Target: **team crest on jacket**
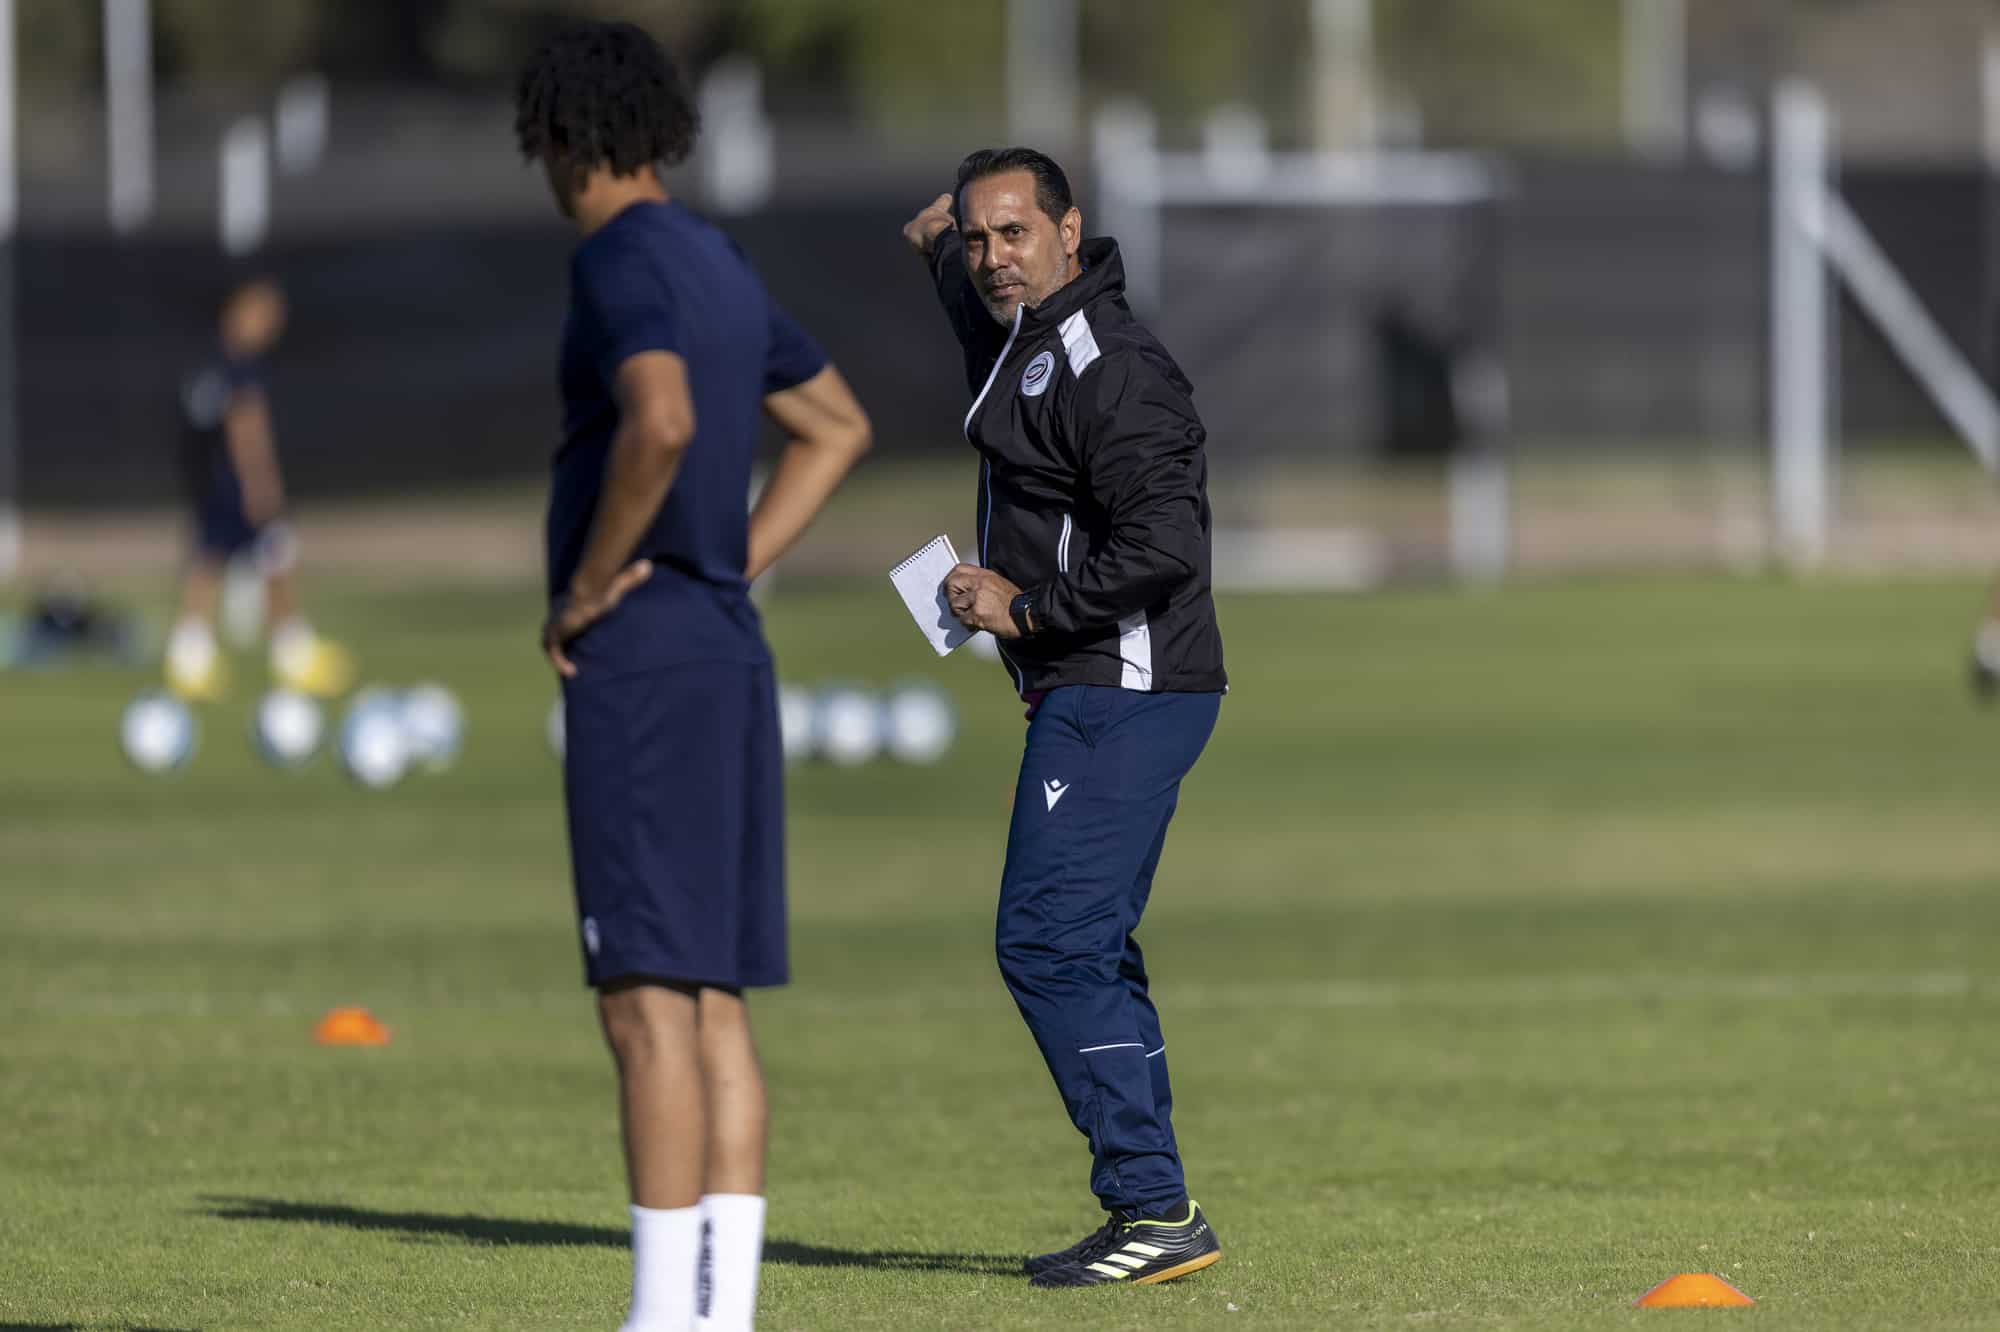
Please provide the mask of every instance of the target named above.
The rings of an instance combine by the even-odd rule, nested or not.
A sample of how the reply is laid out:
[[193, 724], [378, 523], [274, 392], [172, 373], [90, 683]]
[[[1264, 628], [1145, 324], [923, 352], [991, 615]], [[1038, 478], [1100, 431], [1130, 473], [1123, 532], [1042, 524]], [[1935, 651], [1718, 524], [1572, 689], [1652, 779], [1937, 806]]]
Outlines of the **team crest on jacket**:
[[1032, 359], [1024, 371], [1020, 385], [1020, 391], [1023, 396], [1033, 397], [1041, 395], [1047, 388], [1053, 377], [1054, 359], [1052, 352], [1045, 350]]

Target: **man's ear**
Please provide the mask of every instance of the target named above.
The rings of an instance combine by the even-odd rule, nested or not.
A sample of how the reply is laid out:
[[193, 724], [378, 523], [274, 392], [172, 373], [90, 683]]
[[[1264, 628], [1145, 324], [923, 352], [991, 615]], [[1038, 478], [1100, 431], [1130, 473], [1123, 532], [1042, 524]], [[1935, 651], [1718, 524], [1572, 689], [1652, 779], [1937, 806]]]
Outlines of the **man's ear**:
[[1065, 213], [1060, 225], [1060, 230], [1066, 257], [1075, 257], [1079, 251], [1082, 235], [1083, 223], [1080, 210], [1073, 206]]

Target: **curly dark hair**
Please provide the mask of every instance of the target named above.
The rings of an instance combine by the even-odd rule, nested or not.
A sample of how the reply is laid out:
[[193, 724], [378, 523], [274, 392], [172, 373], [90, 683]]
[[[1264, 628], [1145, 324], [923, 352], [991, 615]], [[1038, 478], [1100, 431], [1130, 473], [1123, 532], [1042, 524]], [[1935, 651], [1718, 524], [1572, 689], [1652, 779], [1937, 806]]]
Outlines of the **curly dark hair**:
[[636, 25], [625, 22], [587, 22], [566, 27], [543, 46], [524, 68], [517, 83], [515, 128], [521, 153], [531, 160], [553, 155], [578, 174], [606, 165], [617, 175], [630, 175], [654, 164], [675, 164], [690, 154], [699, 128], [699, 113], [677, 67], [658, 42]]

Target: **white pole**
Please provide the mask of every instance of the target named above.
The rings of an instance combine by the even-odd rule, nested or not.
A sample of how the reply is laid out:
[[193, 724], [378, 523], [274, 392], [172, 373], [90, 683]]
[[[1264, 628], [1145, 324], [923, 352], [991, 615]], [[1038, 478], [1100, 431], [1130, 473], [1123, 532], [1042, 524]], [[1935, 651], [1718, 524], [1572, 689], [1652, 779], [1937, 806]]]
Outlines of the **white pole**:
[[1981, 83], [1982, 107], [1982, 155], [1987, 171], [2000, 173], [2000, 27], [1992, 27], [1986, 33], [1982, 46]]
[[1133, 305], [1148, 314], [1156, 312], [1161, 272], [1161, 189], [1156, 119], [1145, 106], [1134, 101], [1114, 101], [1100, 109], [1093, 130], [1093, 164], [1102, 216], [1095, 222], [1086, 217], [1086, 232], [1116, 238], [1126, 275], [1127, 294]]
[[1010, 135], [1017, 144], [1042, 147], [1058, 155], [1075, 140], [1079, 105], [1080, 41], [1077, 0], [1010, 0], [1007, 15], [1007, 92]]
[[1270, 170], [1269, 132], [1265, 118], [1253, 108], [1237, 103], [1216, 107], [1204, 118], [1202, 160], [1205, 171], [1218, 189], [1251, 192], [1268, 177]]
[[1473, 583], [1496, 583], [1504, 578], [1511, 560], [1514, 541], [1510, 468], [1505, 443], [1511, 396], [1504, 363], [1495, 349], [1459, 356], [1451, 377], [1451, 395], [1463, 438], [1451, 456], [1448, 467], [1449, 558], [1454, 575]]
[[702, 182], [703, 203], [720, 214], [733, 216], [751, 213], [769, 203], [776, 185], [775, 135], [770, 121], [764, 112], [762, 69], [748, 57], [729, 57], [713, 66], [700, 83], [698, 99], [703, 130], [703, 149], [694, 159]]
[[1669, 161], [1683, 159], [1687, 144], [1687, 105], [1686, 0], [1623, 0], [1623, 120], [1628, 145], [1636, 154]]
[[15, 9], [14, 0], [0, 0], [0, 243], [11, 242], [16, 227], [18, 212], [18, 170], [16, 152], [16, 124], [17, 110], [16, 73], [17, 67]]
[[1448, 467], [1449, 558], [1453, 573], [1462, 580], [1475, 583], [1496, 583], [1504, 578], [1511, 554], [1511, 502], [1509, 473], [1503, 452], [1497, 447], [1477, 445], [1453, 452]]
[[1323, 151], [1373, 149], [1379, 140], [1374, 80], [1373, 0], [1313, 0], [1311, 15], [1312, 47], [1312, 116], [1316, 146]]
[[1811, 569], [1823, 560], [1827, 550], [1831, 507], [1831, 454], [1828, 425], [1828, 288], [1816, 238], [1824, 234], [1830, 125], [1828, 109], [1819, 94], [1804, 82], [1788, 79], [1775, 93], [1772, 177], [1771, 374], [1772, 497], [1776, 544], [1781, 559], [1795, 567]]
[[330, 85], [326, 77], [317, 73], [307, 73], [292, 77], [279, 89], [274, 110], [276, 160], [279, 171], [286, 176], [304, 176], [317, 169], [325, 155], [330, 133]]
[[152, 23], [149, 0], [103, 0], [103, 8], [109, 220], [114, 233], [128, 234], [146, 225], [154, 210], [154, 98], [152, 74]]
[[235, 122], [223, 135], [220, 152], [220, 237], [223, 250], [232, 257], [241, 257], [259, 249], [269, 231], [271, 207], [271, 172], [269, 135], [262, 120], [248, 116]]
[[19, 414], [17, 386], [17, 324], [14, 243], [18, 214], [16, 31], [14, 0], [0, 0], [0, 579], [11, 579], [19, 570], [23, 548], [19, 495]]
[[2000, 23], [1993, 22], [1991, 10], [1982, 43], [1981, 76], [1983, 176], [1980, 183], [1980, 223], [1983, 288], [1981, 304], [1980, 333], [1976, 348], [1980, 367], [1988, 377], [2000, 376], [2000, 290], [2000, 237], [1995, 234], [1996, 205], [2000, 205]]

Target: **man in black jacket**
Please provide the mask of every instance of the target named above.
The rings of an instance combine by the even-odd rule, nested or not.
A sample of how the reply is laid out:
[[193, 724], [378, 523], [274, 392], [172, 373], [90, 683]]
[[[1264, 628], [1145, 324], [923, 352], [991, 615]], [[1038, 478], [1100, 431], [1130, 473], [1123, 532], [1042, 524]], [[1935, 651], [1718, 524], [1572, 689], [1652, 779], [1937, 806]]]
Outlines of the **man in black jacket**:
[[1017, 148], [976, 152], [961, 165], [955, 194], [942, 195], [908, 224], [904, 237], [926, 259], [965, 357], [972, 404], [962, 428], [982, 459], [978, 505], [979, 563], [959, 565], [945, 579], [947, 601], [963, 624], [992, 632], [1031, 716], [1010, 831], [996, 930], [999, 967], [1095, 1160], [1090, 1183], [1109, 1219], [1078, 1244], [1028, 1261], [1033, 1285], [1163, 1282], [1214, 1263], [1221, 1253], [1202, 1211], [1188, 1197], [1172, 1127], [1165, 1045], [1135, 937], [1182, 782], [1213, 731], [1226, 681], [1210, 588], [1210, 527], [1203, 431], [1185, 375], [1127, 307], [1115, 241], [1086, 239], [1062, 169], [1042, 153]]

